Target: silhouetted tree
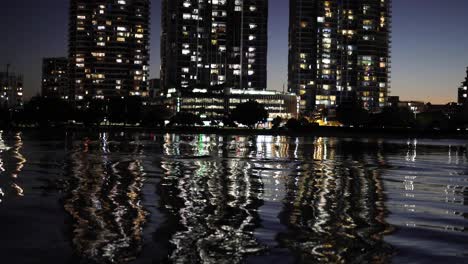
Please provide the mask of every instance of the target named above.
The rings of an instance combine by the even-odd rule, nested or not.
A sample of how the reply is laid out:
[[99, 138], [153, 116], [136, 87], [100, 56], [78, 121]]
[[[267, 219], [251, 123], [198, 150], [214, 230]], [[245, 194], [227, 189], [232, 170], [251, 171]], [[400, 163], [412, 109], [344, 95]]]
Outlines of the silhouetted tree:
[[263, 105], [255, 101], [249, 101], [238, 105], [232, 112], [232, 116], [233, 120], [248, 127], [252, 129], [255, 128], [255, 125], [261, 122], [265, 122], [268, 117], [268, 113]]
[[120, 97], [114, 97], [105, 102], [106, 103], [107, 113], [107, 117], [110, 123], [124, 123], [126, 120], [126, 104], [124, 99]]
[[171, 118], [174, 114], [170, 109], [164, 106], [148, 106], [143, 109], [143, 112], [142, 125], [146, 126], [151, 127], [155, 126], [164, 127], [165, 123], [166, 120], [170, 120]]
[[0, 128], [4, 128], [11, 125], [12, 120], [11, 119], [11, 114], [10, 110], [2, 105], [0, 105]]
[[172, 125], [191, 126], [199, 125], [203, 125], [203, 123], [200, 117], [192, 113], [186, 112], [180, 112], [171, 118], [170, 123]]
[[98, 125], [104, 120], [106, 111], [106, 103], [102, 100], [96, 99], [92, 99], [81, 103], [78, 107], [77, 115], [76, 120], [83, 123], [85, 126], [89, 126]]
[[297, 130], [301, 127], [301, 123], [296, 118], [292, 118], [287, 121], [285, 126], [290, 130]]
[[25, 104], [23, 109], [18, 112], [15, 116], [15, 120], [19, 123], [25, 124], [38, 125], [42, 127], [55, 126], [63, 124], [70, 120], [74, 118], [75, 111], [68, 101], [58, 98], [46, 98], [37, 96], [30, 99], [31, 100]]
[[455, 126], [458, 127], [468, 127], [468, 103], [467, 105], [461, 106], [457, 109], [459, 110], [457, 111], [453, 121]]
[[142, 118], [142, 102], [141, 97], [131, 96], [126, 98], [116, 97], [112, 98], [107, 101], [107, 109], [108, 117], [110, 122], [115, 123], [135, 124], [141, 122]]
[[141, 122], [142, 118], [143, 111], [142, 110], [143, 104], [142, 106], [142, 101], [141, 97], [137, 96], [133, 96], [129, 97], [125, 97], [125, 122], [133, 125]]
[[361, 106], [361, 103], [357, 102], [356, 103], [352, 102], [353, 103], [344, 103], [337, 107], [336, 112], [336, 117], [338, 121], [344, 125], [349, 126], [357, 126], [366, 125], [369, 120], [369, 115], [368, 111]]
[[371, 125], [379, 127], [397, 127], [401, 128], [414, 127], [415, 123], [415, 117], [413, 112], [409, 108], [391, 107], [385, 107], [380, 114], [378, 113], [371, 116]]
[[274, 120], [273, 118], [272, 125], [272, 129], [278, 129], [280, 126], [283, 120], [280, 116], [277, 116]]
[[300, 117], [299, 119], [293, 118], [289, 119], [286, 123], [285, 127], [291, 130], [295, 131], [303, 129], [309, 129], [317, 126], [319, 124], [315, 123], [310, 123], [308, 119], [304, 117]]
[[237, 125], [234, 121], [231, 115], [225, 115], [222, 120], [223, 125], [226, 127], [237, 127]]
[[426, 112], [418, 114], [417, 117], [416, 122], [417, 120], [417, 126], [420, 128], [427, 129], [434, 128], [445, 129], [449, 129], [450, 125], [450, 121], [448, 117], [442, 112], [441, 111], [437, 111], [435, 112]]

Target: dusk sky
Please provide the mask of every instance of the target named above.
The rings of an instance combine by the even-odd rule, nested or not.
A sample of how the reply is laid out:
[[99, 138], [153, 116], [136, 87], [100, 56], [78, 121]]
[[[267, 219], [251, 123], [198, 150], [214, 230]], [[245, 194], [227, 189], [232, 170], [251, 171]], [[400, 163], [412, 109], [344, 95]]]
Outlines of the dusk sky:
[[[468, 0], [393, 0], [392, 88], [391, 95], [398, 95], [403, 99], [410, 99], [444, 103], [456, 100], [457, 89], [465, 77], [465, 69], [468, 65]], [[0, 11], [0, 30], [2, 37], [0, 44], [0, 71], [4, 71], [8, 62], [12, 65], [12, 70], [24, 74], [25, 82], [26, 98], [40, 92], [41, 68], [42, 57], [67, 56], [68, 0], [2, 0], [2, 7]], [[288, 0], [270, 0], [268, 89], [282, 89], [283, 83], [287, 83], [288, 19]], [[151, 59], [151, 78], [159, 77], [160, 0], [152, 0]]]

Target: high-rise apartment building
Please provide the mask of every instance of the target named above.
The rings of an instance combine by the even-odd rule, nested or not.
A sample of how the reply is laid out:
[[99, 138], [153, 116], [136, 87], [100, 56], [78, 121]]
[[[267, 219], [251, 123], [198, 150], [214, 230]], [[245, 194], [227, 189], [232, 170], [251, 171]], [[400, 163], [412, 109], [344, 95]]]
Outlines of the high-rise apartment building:
[[467, 66], [466, 74], [466, 78], [462, 85], [459, 89], [458, 94], [458, 103], [462, 105], [467, 105], [468, 101], [468, 68]]
[[69, 90], [68, 65], [68, 58], [64, 57], [58, 58], [44, 58], [42, 66], [42, 96], [45, 97], [68, 99], [69, 94]]
[[17, 74], [9, 70], [9, 64], [5, 72], [0, 72], [0, 107], [4, 107], [12, 109], [13, 108], [18, 108], [23, 106], [23, 76]]
[[302, 100], [302, 111], [309, 112], [321, 108], [333, 108], [344, 102], [357, 101], [370, 110], [375, 110], [386, 105], [390, 84], [390, 49], [391, 27], [391, 0], [290, 0], [289, 68], [289, 90], [301, 96]]
[[267, 37], [268, 15], [268, 0], [162, 0], [161, 70], [161, 80], [163, 89], [169, 92], [183, 92], [198, 88], [223, 87], [260, 90], [266, 89], [267, 75]]
[[74, 99], [93, 98], [103, 98], [117, 96], [126, 96], [131, 95], [146, 96], [148, 88], [149, 62], [149, 20], [150, 0], [71, 0], [70, 11], [69, 36], [69, 48], [71, 95]]

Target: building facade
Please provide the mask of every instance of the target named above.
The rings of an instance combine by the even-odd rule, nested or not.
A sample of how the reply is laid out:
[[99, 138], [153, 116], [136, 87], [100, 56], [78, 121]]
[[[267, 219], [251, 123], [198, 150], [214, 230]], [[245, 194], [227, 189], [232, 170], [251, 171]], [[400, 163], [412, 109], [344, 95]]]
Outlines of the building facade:
[[458, 103], [461, 105], [467, 105], [468, 99], [468, 68], [467, 66], [466, 74], [466, 78], [461, 87], [459, 88], [458, 93]]
[[290, 0], [289, 67], [288, 82], [290, 91], [300, 95], [302, 99], [301, 110], [305, 112], [311, 112], [319, 108], [333, 108], [345, 101], [357, 100], [366, 108], [370, 110], [376, 110], [386, 105], [390, 86], [390, 49], [391, 27], [391, 0]]
[[5, 107], [10, 109], [21, 108], [23, 105], [23, 76], [19, 75], [15, 73], [11, 72], [7, 69], [7, 72], [0, 72], [0, 107]]
[[286, 94], [274, 91], [260, 90], [250, 90], [226, 88], [226, 89], [215, 91], [209, 91], [206, 89], [195, 89], [190, 92], [186, 92], [176, 97], [172, 97], [170, 105], [174, 105], [174, 112], [189, 112], [199, 116], [204, 120], [221, 120], [229, 115], [239, 104], [251, 101], [255, 101], [263, 105], [269, 114], [269, 121], [279, 116], [285, 119], [298, 118], [298, 97], [294, 94]]
[[68, 58], [64, 57], [58, 58], [44, 58], [42, 66], [42, 85], [41, 89], [43, 97], [68, 99], [70, 91], [69, 90], [68, 66]]
[[152, 99], [157, 99], [162, 97], [163, 96], [163, 92], [161, 89], [161, 80], [159, 79], [150, 79], [149, 82], [149, 97]]
[[219, 0], [215, 1], [203, 0], [162, 0], [161, 67], [161, 83], [164, 90], [176, 92], [197, 88], [224, 87], [230, 87], [238, 89], [247, 89], [262, 90], [266, 89], [267, 75], [267, 52], [268, 0]]
[[116, 96], [146, 96], [148, 88], [149, 64], [149, 30], [150, 0], [71, 0], [70, 8], [69, 41], [70, 84], [71, 90], [70, 96], [74, 99], [79, 100], [85, 98], [96, 98], [101, 99]]

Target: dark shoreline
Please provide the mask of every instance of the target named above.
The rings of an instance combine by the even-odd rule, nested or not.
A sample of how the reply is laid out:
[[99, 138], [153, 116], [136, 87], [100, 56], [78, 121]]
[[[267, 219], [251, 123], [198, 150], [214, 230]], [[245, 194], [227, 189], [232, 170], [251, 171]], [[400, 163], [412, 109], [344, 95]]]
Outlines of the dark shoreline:
[[360, 128], [338, 127], [316, 127], [292, 131], [288, 130], [257, 129], [235, 128], [187, 127], [157, 128], [143, 127], [119, 126], [93, 127], [89, 128], [76, 126], [70, 126], [66, 127], [41, 128], [31, 127], [5, 129], [5, 131], [33, 131], [49, 133], [50, 132], [78, 132], [82, 133], [99, 132], [142, 132], [156, 134], [202, 134], [235, 135], [245, 136], [254, 135], [277, 136], [306, 137], [327, 137], [350, 138], [393, 138], [397, 139], [408, 138], [431, 139], [457, 139], [468, 140], [468, 131], [446, 130], [425, 130], [413, 129], [391, 128]]

